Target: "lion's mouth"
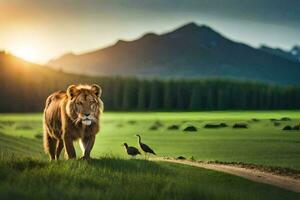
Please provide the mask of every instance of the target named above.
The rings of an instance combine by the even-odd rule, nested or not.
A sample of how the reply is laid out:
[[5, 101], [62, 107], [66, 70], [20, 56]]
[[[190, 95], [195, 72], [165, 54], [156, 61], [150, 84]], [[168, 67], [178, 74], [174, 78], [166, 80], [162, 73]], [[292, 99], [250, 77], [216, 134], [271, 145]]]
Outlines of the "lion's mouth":
[[89, 119], [83, 119], [82, 121], [82, 125], [83, 124], [88, 126], [91, 125], [92, 121]]

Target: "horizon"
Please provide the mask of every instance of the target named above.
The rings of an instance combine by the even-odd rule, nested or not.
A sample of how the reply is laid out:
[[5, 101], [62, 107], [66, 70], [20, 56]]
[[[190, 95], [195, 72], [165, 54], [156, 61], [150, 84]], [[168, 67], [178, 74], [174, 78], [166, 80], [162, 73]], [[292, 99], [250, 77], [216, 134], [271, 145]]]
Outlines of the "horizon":
[[119, 41], [125, 41], [129, 42], [137, 40], [141, 38], [145, 35], [151, 33], [157, 34], [158, 35], [162, 35], [168, 33], [169, 33], [189, 24], [195, 23], [198, 27], [204, 26], [208, 26], [214, 31], [221, 34], [224, 37], [236, 42], [240, 42], [250, 46], [254, 48], [258, 48], [264, 45], [266, 45], [269, 47], [275, 48], [279, 48], [285, 50], [289, 50], [298, 44], [293, 45], [289, 48], [285, 48], [277, 46], [270, 46], [264, 43], [259, 44], [256, 46], [250, 44], [246, 42], [237, 40], [233, 38], [231, 38], [227, 36], [221, 32], [206, 24], [199, 24], [195, 22], [191, 21], [190, 21], [172, 29], [162, 32], [159, 33], [152, 31], [145, 32], [139, 35], [135, 38], [130, 39], [126, 39], [120, 38], [113, 41], [113, 42], [103, 46], [97, 48], [97, 47], [93, 49], [88, 49], [81, 51], [76, 52], [72, 51], [67, 51], [63, 53], [53, 57], [43, 62], [41, 62], [29, 59], [25, 57], [23, 57], [16, 52], [16, 53], [9, 51], [5, 49], [0, 49], [0, 51], [10, 54], [29, 62], [36, 63], [34, 64], [46, 65], [49, 61], [57, 59], [65, 55], [70, 54], [79, 55], [88, 53], [106, 48], [114, 45]]
[[[130, 42], [138, 40], [144, 36], [150, 33], [153, 33], [159, 35], [159, 36], [168, 33], [172, 32], [176, 30], [189, 24], [196, 24], [198, 27], [205, 26], [209, 27], [214, 31], [220, 34], [224, 37], [229, 39], [235, 42], [240, 42], [250, 46], [254, 48], [258, 48], [267, 44], [262, 43], [256, 46], [254, 46], [246, 42], [237, 40], [233, 38], [231, 38], [227, 36], [221, 32], [206, 24], [199, 24], [195, 22], [192, 21], [185, 23], [173, 28], [174, 29], [167, 30], [163, 32], [158, 33], [153, 31], [148, 31], [141, 34], [136, 37], [131, 39], [127, 39], [119, 38], [114, 40], [113, 42], [103, 46], [76, 52], [72, 51], [68, 51], [64, 52], [63, 53], [53, 57], [43, 62], [32, 60], [30, 58], [22, 57], [22, 55], [18, 55], [18, 52], [14, 53], [5, 49], [0, 49], [0, 51], [7, 53], [22, 59], [29, 62], [42, 65], [47, 65], [48, 61], [55, 60], [63, 56], [68, 54], [79, 55], [85, 54], [99, 50], [115, 45], [118, 41], [123, 41]], [[279, 48], [285, 50], [289, 50], [297, 44], [290, 46], [290, 48], [274, 47], [267, 45], [269, 47], [275, 48]], [[28, 49], [29, 51], [33, 49]]]
[[[0, 5], [3, 14], [0, 18], [0, 38], [2, 42], [0, 48], [26, 60], [40, 64], [44, 64], [51, 60], [69, 52], [79, 54], [103, 48], [112, 45], [119, 40], [134, 40], [149, 32], [160, 34], [171, 31], [187, 23], [194, 22], [198, 25], [207, 25], [224, 36], [232, 40], [244, 43], [256, 48], [262, 45], [289, 50], [292, 46], [300, 44], [299, 36], [300, 32], [299, 26], [300, 16], [297, 12], [297, 6], [300, 2], [293, 0], [289, 3], [283, 3], [279, 0], [273, 1], [268, 0], [262, 1], [243, 2], [243, 4], [236, 4], [236, 0], [229, 1], [221, 7], [219, 6], [220, 0], [208, 1], [199, 1], [191, 0], [187, 2], [175, 1], [154, 1], [150, 4], [146, 1], [136, 2], [132, 0], [124, 2], [117, 0], [108, 2], [102, 1], [91, 1], [87, 2], [75, 1], [62, 1], [41, 2], [34, 0], [25, 1], [17, 0], [6, 2], [0, 0]], [[249, 9], [253, 12], [244, 12]]]

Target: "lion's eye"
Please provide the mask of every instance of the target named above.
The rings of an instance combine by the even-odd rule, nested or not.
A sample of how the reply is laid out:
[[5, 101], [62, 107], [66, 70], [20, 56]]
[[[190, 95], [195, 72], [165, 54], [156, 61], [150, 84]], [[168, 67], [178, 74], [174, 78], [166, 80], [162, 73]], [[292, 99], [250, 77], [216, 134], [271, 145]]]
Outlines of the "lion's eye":
[[91, 105], [91, 109], [94, 110], [98, 109], [97, 108], [97, 106], [98, 105], [95, 104]]
[[77, 105], [83, 105], [83, 103], [81, 102], [77, 102]]

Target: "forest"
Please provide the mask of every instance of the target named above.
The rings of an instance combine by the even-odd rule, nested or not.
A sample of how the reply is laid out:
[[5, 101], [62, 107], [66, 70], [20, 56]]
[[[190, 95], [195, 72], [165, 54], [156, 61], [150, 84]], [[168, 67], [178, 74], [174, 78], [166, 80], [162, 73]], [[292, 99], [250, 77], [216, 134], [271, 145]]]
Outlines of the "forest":
[[84, 83], [97, 83], [102, 87], [103, 93], [102, 98], [105, 104], [105, 109], [113, 111], [188, 111], [215, 110], [259, 110], [282, 109], [300, 109], [300, 90], [298, 87], [284, 86], [278, 86], [254, 82], [213, 79], [195, 80], [142, 80], [134, 78], [110, 77], [97, 78], [79, 77], [75, 79], [67, 76], [63, 81], [53, 79], [41, 80], [39, 84], [33, 82], [12, 86], [20, 88], [17, 90], [11, 90], [12, 84], [6, 89], [4, 84], [2, 90], [5, 95], [1, 97], [2, 104], [0, 106], [0, 110], [6, 112], [22, 112], [33, 111], [40, 112], [43, 110], [45, 99], [53, 92], [59, 90], [66, 90], [69, 84]]
[[0, 112], [42, 112], [46, 98], [52, 93], [59, 90], [66, 90], [70, 84], [90, 84], [94, 83], [98, 84], [102, 87], [103, 93], [102, 99], [105, 105], [105, 110], [112, 111], [190, 111], [213, 110], [247, 110], [300, 109], [300, 87], [296, 86], [278, 85], [260, 82], [211, 78], [203, 79], [142, 79], [131, 77], [94, 77], [70, 74], [26, 62], [8, 54], [0, 54], [0, 85], [1, 97]]

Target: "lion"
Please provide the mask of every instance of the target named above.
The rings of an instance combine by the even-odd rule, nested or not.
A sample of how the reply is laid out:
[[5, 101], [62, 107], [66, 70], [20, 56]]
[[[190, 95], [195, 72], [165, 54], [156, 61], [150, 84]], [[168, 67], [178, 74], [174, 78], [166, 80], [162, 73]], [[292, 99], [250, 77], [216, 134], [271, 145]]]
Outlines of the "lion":
[[80, 140], [80, 146], [83, 154], [81, 159], [90, 159], [90, 154], [94, 145], [96, 134], [99, 132], [100, 128], [99, 120], [104, 106], [101, 98], [102, 88], [94, 83], [93, 85], [72, 85], [68, 87], [67, 91], [60, 91], [52, 94], [47, 98], [44, 111], [43, 122], [44, 136], [43, 134], [44, 149], [46, 154], [49, 154], [50, 160], [58, 160], [62, 150], [65, 146], [65, 154], [67, 159], [76, 159], [76, 153], [73, 144], [74, 140]]

